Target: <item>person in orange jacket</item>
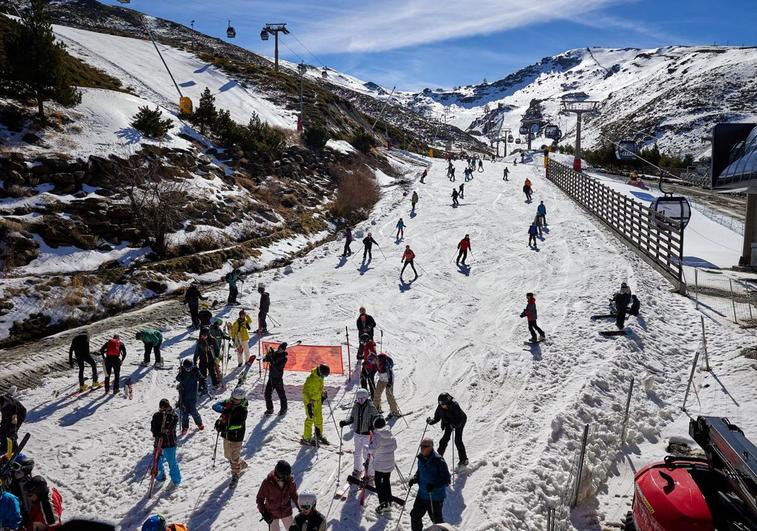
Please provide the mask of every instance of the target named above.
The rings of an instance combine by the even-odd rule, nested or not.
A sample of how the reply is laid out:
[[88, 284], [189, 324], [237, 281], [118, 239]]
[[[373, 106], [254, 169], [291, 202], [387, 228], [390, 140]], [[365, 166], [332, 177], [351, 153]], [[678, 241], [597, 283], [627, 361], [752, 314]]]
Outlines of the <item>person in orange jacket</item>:
[[457, 266], [461, 263], [466, 266], [465, 261], [467, 256], [467, 252], [471, 249], [470, 237], [467, 233], [464, 238], [459, 242], [457, 248], [459, 251], [456, 261]]
[[401, 271], [400, 277], [401, 281], [406, 267], [409, 265], [412, 269], [415, 275], [414, 280], [418, 278], [418, 274], [414, 266], [414, 261], [415, 255], [408, 244], [402, 256], [401, 260], [404, 264]]

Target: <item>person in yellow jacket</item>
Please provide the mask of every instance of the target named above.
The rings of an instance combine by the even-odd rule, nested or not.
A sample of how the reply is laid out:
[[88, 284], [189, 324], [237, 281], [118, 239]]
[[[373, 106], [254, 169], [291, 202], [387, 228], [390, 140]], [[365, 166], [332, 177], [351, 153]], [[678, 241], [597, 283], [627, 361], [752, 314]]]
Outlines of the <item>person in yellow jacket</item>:
[[234, 322], [231, 327], [230, 334], [231, 338], [234, 343], [237, 355], [238, 367], [241, 367], [244, 362], [248, 359], [250, 354], [249, 349], [250, 330], [251, 318], [246, 313], [244, 309], [239, 311], [239, 316]]
[[[329, 445], [328, 441], [323, 435], [322, 403], [327, 397], [324, 387], [324, 378], [330, 375], [330, 368], [326, 364], [322, 364], [311, 371], [304, 384], [303, 389], [303, 400], [306, 411], [306, 417], [304, 427], [304, 432], [301, 443], [315, 446], [319, 444]], [[315, 423], [315, 437], [313, 437], [313, 426]]]

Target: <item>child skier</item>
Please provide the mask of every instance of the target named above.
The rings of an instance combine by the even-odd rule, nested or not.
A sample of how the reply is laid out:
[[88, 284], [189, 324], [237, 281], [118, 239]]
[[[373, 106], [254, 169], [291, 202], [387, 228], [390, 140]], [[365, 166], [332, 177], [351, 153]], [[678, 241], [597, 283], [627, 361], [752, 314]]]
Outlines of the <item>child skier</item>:
[[405, 226], [404, 222], [402, 218], [400, 218], [396, 225], [397, 231], [396, 238], [399, 242], [400, 239], [404, 238], [404, 230]]
[[354, 443], [354, 466], [352, 476], [359, 479], [361, 478], [361, 470], [363, 470], [363, 464], [368, 460], [367, 479], [369, 484], [373, 484], [374, 468], [373, 461], [369, 458], [368, 451], [369, 435], [373, 427], [373, 420], [380, 415], [370, 400], [370, 396], [368, 391], [362, 388], [357, 390], [355, 400], [349, 418], [339, 422], [340, 428], [352, 424], [354, 433], [353, 439]]

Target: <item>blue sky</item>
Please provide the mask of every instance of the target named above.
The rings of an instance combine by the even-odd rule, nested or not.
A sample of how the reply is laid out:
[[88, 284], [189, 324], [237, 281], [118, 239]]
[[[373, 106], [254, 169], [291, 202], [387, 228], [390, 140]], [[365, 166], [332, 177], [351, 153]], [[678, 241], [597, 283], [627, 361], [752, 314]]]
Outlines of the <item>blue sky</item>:
[[390, 87], [406, 90], [452, 86], [499, 79], [521, 67], [568, 49], [590, 46], [623, 47], [655, 47], [673, 44], [704, 44], [757, 45], [757, 0], [456, 0], [321, 0], [317, 1], [293, 0], [131, 0], [134, 9], [189, 25], [194, 18], [196, 29], [210, 35], [224, 37], [228, 18], [239, 32], [233, 43], [269, 56], [273, 54], [273, 43], [260, 41], [259, 32], [265, 22], [286, 22], [293, 34], [284, 37], [280, 53], [285, 59], [330, 67]]

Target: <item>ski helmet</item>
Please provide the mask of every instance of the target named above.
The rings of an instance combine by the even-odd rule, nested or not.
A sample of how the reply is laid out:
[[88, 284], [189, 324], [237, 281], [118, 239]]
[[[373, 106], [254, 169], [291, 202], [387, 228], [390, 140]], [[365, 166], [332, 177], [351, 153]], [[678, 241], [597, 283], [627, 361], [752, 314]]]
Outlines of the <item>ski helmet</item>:
[[235, 400], [240, 400], [244, 399], [246, 395], [245, 390], [240, 386], [236, 386], [238, 387], [235, 387], [231, 394], [231, 398]]
[[279, 460], [275, 466], [274, 473], [275, 471], [275, 475], [283, 479], [288, 478], [292, 474], [291, 465], [287, 461], [283, 460]]
[[186, 370], [190, 370], [192, 369], [194, 364], [193, 363], [191, 359], [185, 359], [182, 363], [182, 367]]
[[438, 397], [438, 403], [444, 405], [445, 405], [452, 401], [452, 396], [447, 393], [441, 393]]
[[224, 322], [220, 319], [215, 319], [213, 324], [216, 325], [221, 326], [223, 323]]
[[160, 515], [153, 515], [148, 518], [143, 524], [141, 531], [166, 531], [166, 523], [164, 518]]
[[265, 287], [264, 284], [259, 284], [257, 290], [259, 293], [263, 293], [265, 291]]
[[313, 491], [307, 490], [300, 493], [298, 497], [298, 502], [301, 509], [305, 510], [314, 508], [317, 502], [316, 494]]
[[30, 474], [35, 464], [34, 460], [30, 457], [23, 453], [19, 453], [14, 462], [11, 469], [15, 472], [20, 472], [22, 471], [26, 474]]
[[355, 401], [361, 404], [364, 403], [369, 399], [370, 395], [368, 391], [365, 389], [361, 388], [357, 390]]
[[318, 370], [319, 374], [323, 377], [328, 377], [330, 374], [330, 370], [329, 366], [325, 364], [321, 364], [320, 366], [319, 364]]
[[159, 404], [159, 408], [162, 409], [170, 409], [171, 407], [170, 402], [168, 399], [164, 398], [160, 400]]
[[209, 329], [206, 327], [202, 327], [199, 333], [200, 337], [209, 335]]
[[280, 342], [278, 349], [281, 350], [286, 350], [288, 346], [288, 343], [286, 342], [282, 342], [281, 344]]
[[377, 416], [373, 421], [373, 428], [376, 429], [383, 429], [386, 425], [386, 420], [381, 416]]

